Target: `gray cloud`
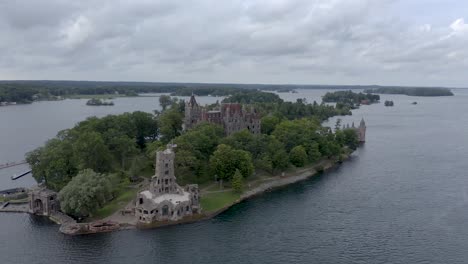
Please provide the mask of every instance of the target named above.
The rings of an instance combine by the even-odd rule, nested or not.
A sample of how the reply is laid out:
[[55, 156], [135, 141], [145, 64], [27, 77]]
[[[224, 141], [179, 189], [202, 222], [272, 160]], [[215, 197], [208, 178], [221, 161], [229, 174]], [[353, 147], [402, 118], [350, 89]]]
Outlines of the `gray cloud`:
[[[34, 1], [0, 1], [0, 79], [66, 79], [205, 82], [367, 84], [433, 85], [466, 86], [468, 79], [465, 73], [468, 65], [468, 24], [461, 17], [444, 17], [439, 3], [416, 0], [407, 5], [401, 0], [243, 0], [231, 1], [195, 0], [179, 1], [128, 0], [76, 1], [54, 0]], [[427, 14], [418, 18], [420, 11], [434, 12], [434, 21], [427, 21]], [[456, 2], [452, 2], [450, 8], [453, 12]], [[460, 9], [468, 6], [461, 2]]]

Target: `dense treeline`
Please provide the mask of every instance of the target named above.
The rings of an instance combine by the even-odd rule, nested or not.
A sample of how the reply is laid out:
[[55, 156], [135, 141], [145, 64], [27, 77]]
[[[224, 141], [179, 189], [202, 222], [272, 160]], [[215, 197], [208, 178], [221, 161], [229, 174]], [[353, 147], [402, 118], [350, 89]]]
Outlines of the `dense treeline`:
[[412, 96], [453, 96], [453, 94], [450, 89], [446, 88], [430, 87], [412, 88], [414, 87], [382, 87], [378, 88], [370, 89], [365, 90], [366, 93], [389, 94], [402, 94]]
[[248, 90], [236, 90], [232, 95], [228, 97], [223, 100], [224, 103], [240, 103], [244, 104], [261, 103], [280, 103], [284, 101], [276, 94], [267, 92]]
[[0, 87], [0, 102], [10, 102], [25, 103], [29, 103], [33, 101], [34, 101], [34, 95], [38, 93], [35, 89], [29, 88], [4, 87]]
[[49, 140], [45, 145], [27, 154], [27, 160], [33, 171], [33, 175], [37, 181], [45, 180], [48, 186], [55, 190], [61, 190], [80, 170], [89, 169], [101, 173], [119, 172], [128, 171], [131, 167], [135, 158], [143, 153], [147, 145], [157, 139], [159, 135], [159, 129], [158, 122], [152, 114], [141, 112], [136, 112], [119, 115], [111, 115], [101, 118], [92, 117], [77, 124], [74, 128], [60, 131], [56, 138]]
[[370, 104], [378, 102], [381, 96], [368, 93], [356, 93], [350, 90], [348, 91], [344, 91], [328, 92], [322, 97], [323, 102], [332, 102], [337, 103], [337, 108], [349, 107], [349, 108], [353, 109], [357, 107], [361, 104]]
[[26, 103], [36, 100], [47, 100], [56, 99], [56, 97], [66, 97], [78, 95], [104, 95], [117, 93], [124, 95], [134, 96], [140, 93], [171, 93], [171, 95], [188, 96], [193, 93], [197, 95], [204, 96], [210, 95], [215, 96], [226, 96], [236, 94], [239, 90], [288, 91], [299, 89], [371, 89], [376, 93], [400, 93], [412, 95], [432, 96], [439, 95], [452, 95], [449, 89], [441, 88], [424, 88], [402, 87], [359, 86], [339, 85], [283, 85], [261, 84], [225, 84], [221, 83], [217, 84], [203, 83], [172, 83], [138, 82], [106, 82], [84, 81], [0, 81], [0, 102], [11, 102]]
[[182, 130], [184, 102], [169, 97], [159, 98], [165, 105], [163, 112], [153, 114], [138, 112], [112, 115], [101, 118], [93, 117], [79, 123], [73, 128], [59, 132], [56, 138], [50, 140], [42, 147], [28, 153], [27, 160], [31, 167], [35, 178], [39, 181], [44, 180], [49, 188], [60, 191], [60, 196], [64, 203], [66, 212], [76, 216], [84, 216], [88, 215], [114, 197], [118, 190], [141, 175], [141, 171], [153, 171], [155, 152], [162, 149], [170, 142], [176, 144], [176, 174], [180, 183], [203, 183], [217, 179], [229, 183], [233, 182], [233, 188], [240, 190], [242, 186], [242, 179], [251, 177], [256, 172], [276, 174], [292, 166], [301, 167], [324, 158], [340, 157], [346, 146], [352, 149], [357, 148], [357, 136], [354, 130], [340, 130], [334, 133], [329, 129], [320, 125], [322, 120], [342, 112], [332, 106], [306, 103], [304, 99], [296, 102], [265, 102], [263, 93], [252, 93], [250, 103], [259, 108], [262, 116], [262, 133], [255, 135], [245, 129], [226, 137], [221, 126], [203, 122], [187, 132]]

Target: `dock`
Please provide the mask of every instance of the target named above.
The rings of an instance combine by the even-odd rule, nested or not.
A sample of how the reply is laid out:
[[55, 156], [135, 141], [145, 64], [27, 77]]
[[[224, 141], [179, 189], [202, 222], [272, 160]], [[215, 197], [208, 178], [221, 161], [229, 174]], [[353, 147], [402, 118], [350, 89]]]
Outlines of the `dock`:
[[0, 169], [3, 169], [17, 166], [25, 164], [27, 164], [27, 161], [23, 160], [22, 161], [14, 162], [9, 162], [2, 164], [0, 164]]
[[16, 175], [11, 176], [12, 181], [13, 180], [16, 180], [32, 172], [32, 170], [28, 170], [28, 171], [22, 173], [18, 175], [14, 174]]

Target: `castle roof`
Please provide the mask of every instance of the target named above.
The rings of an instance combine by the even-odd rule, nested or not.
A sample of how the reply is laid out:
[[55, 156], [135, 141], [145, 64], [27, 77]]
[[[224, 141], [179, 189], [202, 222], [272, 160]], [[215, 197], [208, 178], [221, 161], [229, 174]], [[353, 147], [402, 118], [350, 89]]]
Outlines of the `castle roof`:
[[146, 191], [142, 191], [140, 194], [144, 196], [149, 200], [151, 200], [153, 203], [158, 204], [162, 202], [167, 201], [175, 205], [180, 204], [178, 203], [190, 201], [190, 193], [183, 191], [183, 193], [181, 194], [165, 193], [167, 194], [156, 195], [151, 192], [147, 190]]
[[223, 103], [221, 107], [221, 109], [223, 113], [228, 112], [231, 114], [234, 113], [240, 113], [242, 110], [242, 105], [239, 103]]
[[194, 96], [193, 92], [188, 103], [190, 107], [191, 106], [197, 106], [198, 104], [195, 98], [195, 94]]

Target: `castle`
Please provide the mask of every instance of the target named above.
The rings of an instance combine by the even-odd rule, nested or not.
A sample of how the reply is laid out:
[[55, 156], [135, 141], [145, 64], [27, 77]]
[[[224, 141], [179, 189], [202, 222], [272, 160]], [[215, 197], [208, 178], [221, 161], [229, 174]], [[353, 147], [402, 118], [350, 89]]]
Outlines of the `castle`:
[[259, 134], [261, 131], [261, 127], [260, 116], [254, 108], [247, 109], [238, 103], [223, 103], [220, 110], [209, 111], [203, 107], [200, 106], [197, 102], [193, 93], [189, 100], [185, 105], [184, 129], [188, 130], [192, 128], [200, 122], [207, 122], [222, 125], [224, 129], [225, 134], [229, 135], [247, 128], [252, 134]]
[[366, 140], [366, 125], [364, 119], [362, 118], [360, 122], [360, 123], [359, 127], [355, 127], [354, 122], [353, 122], [351, 127], [350, 128], [349, 124], [345, 127], [344, 125], [343, 128], [352, 129], [356, 131], [358, 137], [358, 141], [361, 143], [364, 143]]
[[201, 212], [199, 201], [200, 200], [198, 185], [194, 184], [188, 185], [183, 188], [176, 183], [176, 179], [174, 171], [174, 164], [175, 154], [173, 148], [176, 146], [171, 144], [163, 151], [158, 151], [156, 157], [155, 175], [152, 178], [149, 190], [142, 191], [137, 195], [135, 213], [137, 218], [140, 223], [149, 223], [157, 221], [178, 221], [184, 217]]

